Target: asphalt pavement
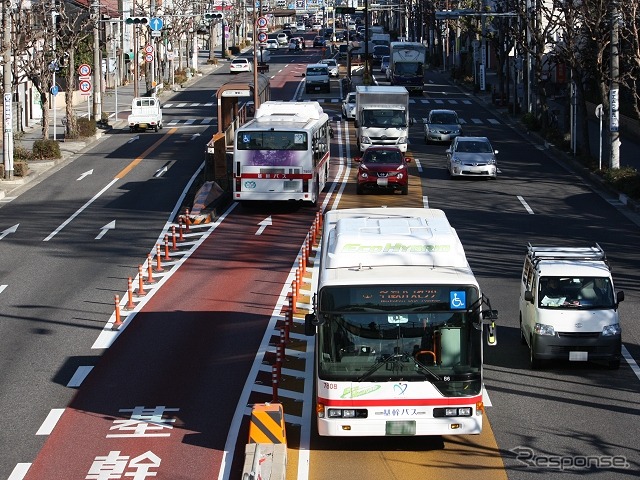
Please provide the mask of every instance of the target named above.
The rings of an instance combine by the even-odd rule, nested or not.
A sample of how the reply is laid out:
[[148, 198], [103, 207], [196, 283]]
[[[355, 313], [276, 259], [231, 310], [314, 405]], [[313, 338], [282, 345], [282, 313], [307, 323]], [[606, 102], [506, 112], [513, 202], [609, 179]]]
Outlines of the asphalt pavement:
[[[15, 177], [11, 180], [0, 179], [0, 200], [8, 201], [27, 185], [41, 177], [48, 171], [56, 166], [72, 160], [74, 156], [83, 152], [91, 145], [95, 143], [112, 129], [120, 129], [126, 126], [127, 118], [131, 110], [131, 103], [134, 96], [134, 85], [132, 81], [127, 85], [120, 86], [115, 89], [109, 89], [102, 93], [102, 112], [109, 112], [109, 127], [105, 129], [98, 129], [94, 137], [69, 140], [64, 138], [64, 120], [66, 115], [64, 106], [57, 108], [55, 113], [56, 123], [56, 139], [59, 143], [62, 158], [53, 160], [34, 160], [29, 162], [29, 174], [25, 177]], [[198, 67], [196, 75], [188, 79], [184, 86], [174, 91], [169, 84], [157, 94], [163, 103], [169, 100], [180, 91], [187, 88], [204, 75], [208, 74], [228, 63], [231, 59], [222, 59], [217, 51], [218, 65], [208, 64], [209, 52], [200, 50], [198, 60]], [[14, 145], [19, 146], [31, 151], [33, 147], [34, 142], [43, 138], [41, 123], [37, 123], [14, 136]], [[75, 113], [78, 118], [90, 116], [90, 106], [91, 97], [86, 98], [73, 106]], [[48, 111], [50, 121], [49, 138], [53, 139], [54, 132], [53, 117], [53, 110]], [[138, 93], [143, 94], [147, 89], [144, 77], [140, 77]]]

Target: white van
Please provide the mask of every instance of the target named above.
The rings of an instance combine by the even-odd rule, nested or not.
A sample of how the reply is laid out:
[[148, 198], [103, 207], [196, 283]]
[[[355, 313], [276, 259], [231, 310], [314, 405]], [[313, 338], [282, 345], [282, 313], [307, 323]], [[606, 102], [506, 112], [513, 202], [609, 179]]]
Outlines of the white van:
[[317, 64], [310, 64], [306, 66], [306, 70], [303, 75], [305, 78], [305, 92], [308, 93], [323, 92], [330, 93], [330, 80], [329, 67], [325, 64], [319, 63]]
[[624, 297], [624, 291], [615, 292], [609, 264], [602, 248], [597, 244], [593, 247], [534, 247], [529, 243], [522, 274], [519, 305], [521, 342], [530, 346], [530, 368], [538, 368], [544, 360], [565, 360], [583, 362], [593, 360], [605, 360], [611, 369], [619, 369], [621, 354], [621, 330], [618, 308]]

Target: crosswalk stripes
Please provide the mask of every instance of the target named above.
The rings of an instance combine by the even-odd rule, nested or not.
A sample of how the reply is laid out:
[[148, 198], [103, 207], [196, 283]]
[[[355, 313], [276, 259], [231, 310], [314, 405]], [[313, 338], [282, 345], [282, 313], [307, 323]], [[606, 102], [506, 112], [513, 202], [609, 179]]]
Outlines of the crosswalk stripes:
[[210, 117], [199, 119], [200, 118], [181, 119], [172, 119], [165, 124], [169, 127], [182, 125], [186, 126], [197, 125], [217, 125], [217, 119]]
[[[470, 119], [470, 120], [473, 124], [478, 125], [485, 123], [489, 123], [493, 125], [498, 125], [501, 123], [499, 120], [492, 118], [487, 118], [486, 121], [481, 119], [475, 118]], [[467, 120], [463, 118], [459, 118], [459, 122], [461, 125], [468, 124], [470, 123]], [[422, 118], [422, 123], [427, 123], [428, 119], [426, 117]]]

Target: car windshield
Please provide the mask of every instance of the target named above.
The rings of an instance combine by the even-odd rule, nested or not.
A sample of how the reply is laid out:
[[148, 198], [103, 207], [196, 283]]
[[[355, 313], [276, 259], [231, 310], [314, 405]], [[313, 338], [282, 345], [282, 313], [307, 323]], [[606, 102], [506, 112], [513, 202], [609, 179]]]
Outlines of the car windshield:
[[603, 277], [542, 277], [539, 282], [539, 292], [538, 296], [539, 306], [543, 308], [561, 308], [582, 309], [605, 308], [614, 308], [615, 304], [613, 289], [609, 278]]
[[457, 124], [458, 122], [457, 116], [455, 113], [447, 112], [443, 112], [437, 113], [432, 114], [429, 123], [434, 124]]
[[347, 95], [346, 102], [349, 103], [355, 103], [356, 99], [356, 97], [355, 93], [350, 93]]
[[469, 153], [492, 153], [493, 151], [491, 146], [489, 142], [480, 140], [474, 140], [472, 141], [458, 141], [458, 142], [455, 148], [456, 152]]
[[337, 66], [337, 64], [335, 60], [324, 60], [321, 62], [331, 67], [333, 67]]
[[309, 67], [306, 72], [307, 77], [308, 76], [316, 76], [327, 75], [327, 67]]
[[363, 159], [363, 163], [370, 164], [402, 164], [402, 155], [400, 151], [394, 150], [367, 150], [364, 155]]
[[363, 126], [368, 127], [375, 127], [386, 128], [402, 126], [406, 124], [405, 113], [404, 111], [396, 110], [365, 110], [363, 113]]

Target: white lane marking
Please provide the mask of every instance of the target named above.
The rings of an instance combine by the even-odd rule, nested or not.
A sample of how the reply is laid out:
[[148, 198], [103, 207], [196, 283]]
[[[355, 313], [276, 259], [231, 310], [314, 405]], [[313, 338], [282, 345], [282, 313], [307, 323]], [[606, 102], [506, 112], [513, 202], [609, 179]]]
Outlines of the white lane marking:
[[419, 159], [415, 159], [416, 166], [419, 172], [421, 173], [423, 170], [421, 163]]
[[640, 379], [640, 368], [636, 362], [628, 351], [624, 345], [622, 347], [622, 354], [625, 359], [638, 379]]
[[1, 293], [9, 286], [5, 284], [6, 285], [0, 285], [0, 293]]
[[53, 429], [61, 417], [64, 412], [64, 408], [60, 409], [52, 409], [47, 416], [47, 417], [40, 427], [36, 433], [36, 435], [49, 435], [53, 430]]
[[475, 124], [482, 124], [482, 120], [477, 118], [472, 118], [471, 121]]
[[494, 125], [496, 125], [500, 123], [499, 120], [491, 118], [490, 119], [489, 117], [488, 122]]
[[91, 371], [93, 368], [93, 366], [79, 366], [74, 374], [66, 386], [72, 388], [79, 387]]
[[524, 199], [523, 197], [518, 195], [517, 197], [528, 213], [533, 215], [534, 213], [533, 211]]
[[429, 207], [428, 196], [423, 196], [423, 208], [424, 208], [428, 209]]
[[115, 178], [81, 207], [70, 217], [64, 222], [55, 230], [46, 237], [43, 241], [48, 241], [56, 235], [72, 221], [90, 205], [96, 200], [104, 193], [113, 185], [120, 179]]
[[2, 239], [9, 234], [15, 233], [17, 230], [19, 226], [19, 223], [14, 225], [13, 226], [6, 229], [1, 232], [0, 233], [0, 240]]
[[109, 230], [114, 229], [115, 229], [116, 224], [116, 220], [113, 220], [113, 221], [106, 224], [102, 227], [101, 227], [100, 231], [96, 237], [94, 238], [97, 240], [101, 239]]
[[7, 480], [23, 480], [32, 464], [30, 463], [18, 463], [10, 475]]

